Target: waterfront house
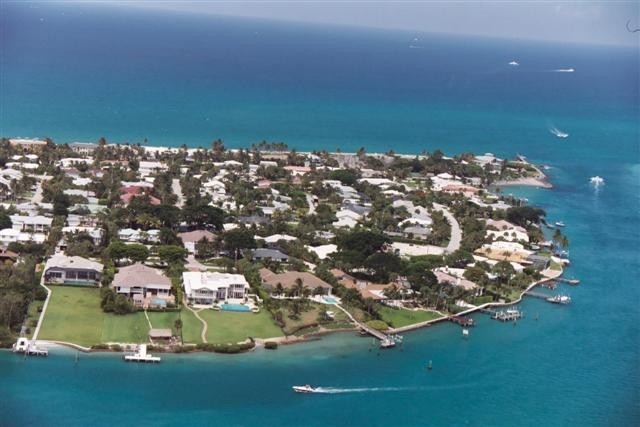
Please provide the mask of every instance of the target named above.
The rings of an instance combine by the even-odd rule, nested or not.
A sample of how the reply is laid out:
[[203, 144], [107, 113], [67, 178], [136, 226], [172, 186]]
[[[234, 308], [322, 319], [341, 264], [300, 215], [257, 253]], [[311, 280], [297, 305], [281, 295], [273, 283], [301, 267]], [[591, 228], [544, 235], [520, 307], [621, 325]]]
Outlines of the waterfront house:
[[70, 149], [76, 153], [83, 155], [90, 155], [94, 152], [97, 147], [98, 149], [98, 144], [94, 143], [73, 142], [75, 143], [69, 143], [68, 145]]
[[53, 218], [40, 215], [27, 216], [17, 215], [10, 215], [13, 230], [29, 233], [46, 233], [50, 230]]
[[171, 294], [172, 286], [171, 280], [163, 274], [161, 270], [152, 268], [139, 263], [120, 268], [114, 277], [113, 281], [110, 286], [117, 292], [133, 299], [135, 305], [143, 308], [154, 307], [165, 308], [168, 303], [175, 304], [175, 297]]
[[97, 262], [78, 256], [68, 256], [61, 254], [56, 254], [48, 259], [45, 265], [44, 272], [45, 282], [70, 285], [91, 286], [96, 286], [100, 284], [103, 269], [103, 265]]
[[214, 272], [183, 272], [183, 280], [186, 297], [190, 303], [202, 305], [212, 305], [218, 301], [233, 301], [240, 302], [244, 300], [249, 292], [250, 287], [244, 276], [239, 274], [230, 274]]
[[271, 293], [276, 293], [279, 284], [284, 290], [295, 289], [300, 281], [303, 287], [307, 289], [313, 293], [317, 293], [327, 295], [331, 295], [332, 286], [319, 278], [310, 273], [306, 272], [289, 271], [284, 273], [276, 274], [265, 268], [261, 268], [260, 271], [261, 283], [264, 288]]

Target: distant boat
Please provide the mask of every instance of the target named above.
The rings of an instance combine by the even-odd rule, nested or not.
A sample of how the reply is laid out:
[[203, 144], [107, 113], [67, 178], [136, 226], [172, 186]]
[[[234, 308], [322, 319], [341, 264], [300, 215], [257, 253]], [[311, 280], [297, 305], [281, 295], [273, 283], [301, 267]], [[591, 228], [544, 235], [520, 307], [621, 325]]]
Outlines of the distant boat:
[[556, 72], [571, 73], [575, 72], [575, 69], [573, 68], [563, 68], [554, 70]]
[[555, 226], [560, 227], [565, 227], [565, 223], [561, 221], [557, 221], [556, 223], [555, 221]]
[[514, 60], [508, 63], [510, 64], [507, 65], [513, 66], [517, 66], [521, 65], [516, 61]]
[[590, 183], [595, 186], [597, 187], [601, 185], [604, 185], [604, 180], [602, 177], [598, 176], [595, 176], [590, 178]]
[[554, 127], [548, 130], [555, 136], [562, 139], [569, 137], [569, 134], [558, 129]]
[[433, 367], [432, 360], [429, 360], [427, 367], [428, 370], [432, 370]]
[[469, 330], [465, 328], [462, 331], [463, 337], [468, 337], [469, 335]]
[[302, 386], [292, 386], [293, 390], [297, 393], [318, 393], [319, 391], [317, 387], [313, 387], [310, 385], [304, 385]]

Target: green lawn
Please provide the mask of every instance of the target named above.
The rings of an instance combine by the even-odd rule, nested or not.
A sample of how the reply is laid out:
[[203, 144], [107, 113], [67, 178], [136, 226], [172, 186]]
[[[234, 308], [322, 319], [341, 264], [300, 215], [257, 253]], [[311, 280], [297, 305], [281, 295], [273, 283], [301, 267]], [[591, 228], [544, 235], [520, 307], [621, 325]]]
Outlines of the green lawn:
[[396, 309], [386, 306], [379, 305], [378, 310], [379, 314], [383, 317], [381, 319], [391, 326], [395, 328], [401, 327], [434, 319], [441, 317], [439, 314], [431, 311], [424, 311], [422, 310], [416, 311], [405, 309]]
[[281, 330], [273, 321], [270, 314], [263, 309], [258, 313], [243, 312], [217, 311], [209, 309], [204, 309], [197, 314], [208, 323], [207, 337], [207, 341], [211, 343], [233, 343], [245, 340], [247, 337], [266, 338], [281, 336], [283, 335]]
[[191, 311], [187, 309], [183, 309], [181, 312], [181, 317], [183, 324], [183, 339], [185, 343], [202, 343], [201, 333], [203, 326], [202, 324], [195, 316]]
[[[41, 339], [46, 339], [70, 342], [86, 346], [108, 342], [139, 343], [148, 341], [149, 324], [143, 312], [125, 315], [116, 315], [103, 312], [100, 306], [100, 290], [95, 288], [66, 287], [62, 286], [51, 286], [52, 294], [39, 337]], [[186, 342], [200, 342], [201, 324], [188, 309], [181, 312], [183, 323], [183, 334]], [[149, 318], [154, 328], [166, 328], [174, 330], [174, 322], [178, 316], [178, 312], [149, 312]]]

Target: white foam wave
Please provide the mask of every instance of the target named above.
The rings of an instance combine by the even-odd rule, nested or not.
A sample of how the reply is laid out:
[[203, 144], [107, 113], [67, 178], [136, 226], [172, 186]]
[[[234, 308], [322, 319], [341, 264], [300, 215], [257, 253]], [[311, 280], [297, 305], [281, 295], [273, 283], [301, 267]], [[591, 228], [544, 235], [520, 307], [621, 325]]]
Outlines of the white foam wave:
[[345, 393], [355, 393], [378, 392], [388, 392], [405, 391], [418, 390], [414, 387], [373, 387], [351, 388], [324, 387], [317, 387], [315, 390], [316, 393], [332, 394]]

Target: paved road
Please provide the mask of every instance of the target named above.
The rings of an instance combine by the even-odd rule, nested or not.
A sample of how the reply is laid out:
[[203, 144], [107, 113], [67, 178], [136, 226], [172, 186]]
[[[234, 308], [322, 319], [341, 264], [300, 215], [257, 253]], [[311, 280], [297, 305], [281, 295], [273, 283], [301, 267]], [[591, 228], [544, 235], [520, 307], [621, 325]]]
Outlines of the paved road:
[[184, 200], [180, 183], [179, 179], [173, 179], [172, 182], [172, 189], [173, 193], [177, 196], [177, 199], [176, 206], [180, 208], [184, 205]]
[[313, 203], [313, 198], [309, 193], [308, 195], [307, 193], [306, 198], [308, 205], [308, 215], [311, 215], [315, 213], [315, 207]]
[[460, 228], [459, 224], [455, 218], [448, 210], [445, 206], [439, 204], [433, 203], [434, 210], [435, 209], [442, 212], [447, 220], [451, 226], [451, 237], [448, 245], [445, 250], [446, 253], [450, 253], [455, 251], [459, 249], [461, 244], [462, 232]]
[[42, 203], [43, 193], [42, 195], [43, 191], [42, 185], [43, 181], [52, 178], [45, 175], [38, 179], [38, 180], [36, 184], [36, 190], [32, 200], [33, 203], [38, 204]]

